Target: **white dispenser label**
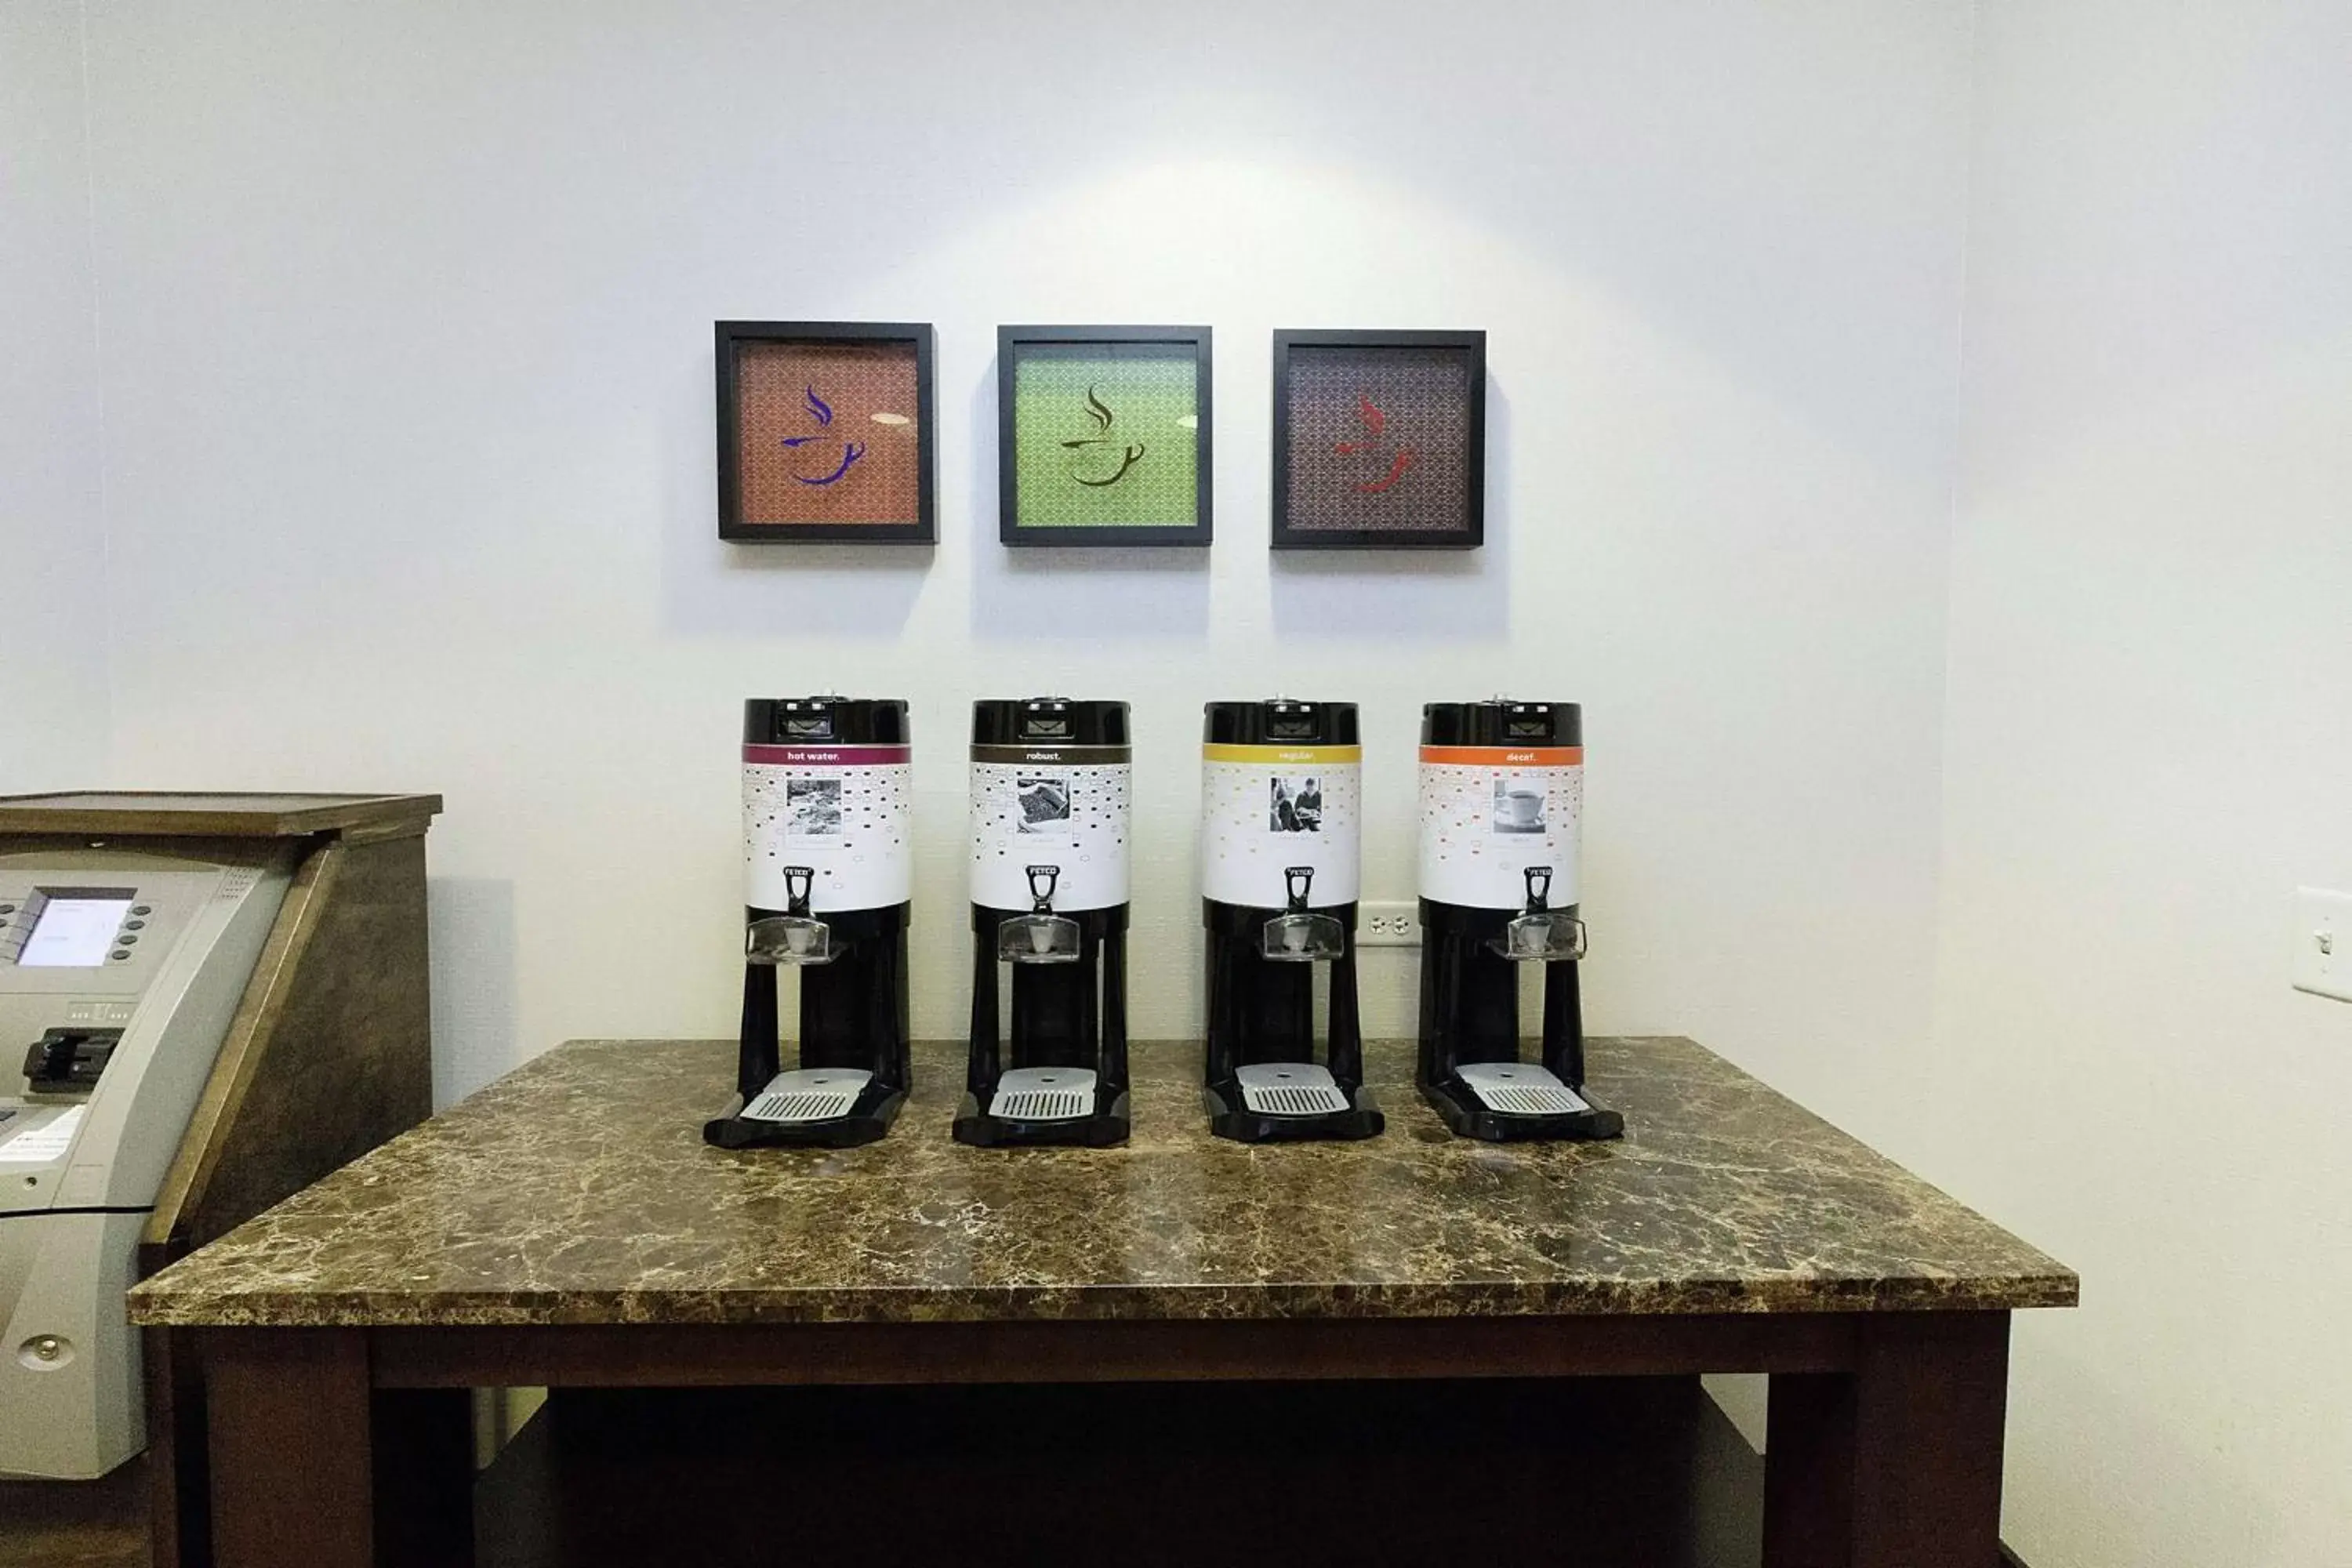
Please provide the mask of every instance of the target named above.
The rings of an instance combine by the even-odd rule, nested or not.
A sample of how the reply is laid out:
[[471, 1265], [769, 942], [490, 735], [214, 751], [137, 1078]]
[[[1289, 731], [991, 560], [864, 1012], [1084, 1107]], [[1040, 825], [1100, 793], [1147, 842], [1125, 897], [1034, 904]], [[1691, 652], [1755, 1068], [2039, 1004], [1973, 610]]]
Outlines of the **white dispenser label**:
[[1582, 784], [1581, 747], [1506, 748], [1423, 745], [1421, 749], [1420, 788], [1419, 888], [1423, 899], [1468, 908], [1517, 910], [1528, 905], [1530, 869], [1549, 871], [1546, 907], [1559, 908], [1578, 904]]
[[1124, 905], [1129, 899], [1129, 854], [1131, 772], [1129, 748], [974, 746], [971, 777], [971, 901], [985, 908], [1025, 912], [1034, 907], [1032, 868], [1052, 868], [1036, 881], [1052, 885], [1051, 910], [1061, 914]]
[[789, 909], [788, 868], [808, 868], [811, 873], [810, 910], [815, 914], [887, 908], [911, 901], [912, 889], [910, 748], [901, 746], [744, 746], [743, 795], [747, 905], [778, 910]]
[[1286, 746], [1208, 743], [1203, 746], [1202, 869], [1203, 894], [1208, 900], [1238, 906], [1280, 910], [1287, 907], [1288, 874], [1294, 868], [1311, 870], [1307, 906], [1321, 910], [1356, 902], [1360, 895], [1361, 755], [1360, 746]]

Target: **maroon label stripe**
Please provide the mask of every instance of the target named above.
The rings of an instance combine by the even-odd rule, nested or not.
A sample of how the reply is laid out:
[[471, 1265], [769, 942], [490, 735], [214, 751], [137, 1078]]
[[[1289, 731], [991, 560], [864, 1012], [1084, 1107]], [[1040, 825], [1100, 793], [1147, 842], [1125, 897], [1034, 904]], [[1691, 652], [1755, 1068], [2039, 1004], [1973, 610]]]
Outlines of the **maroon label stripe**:
[[795, 766], [863, 766], [901, 764], [910, 763], [910, 746], [805, 746], [745, 743], [742, 748], [742, 761], [748, 763]]

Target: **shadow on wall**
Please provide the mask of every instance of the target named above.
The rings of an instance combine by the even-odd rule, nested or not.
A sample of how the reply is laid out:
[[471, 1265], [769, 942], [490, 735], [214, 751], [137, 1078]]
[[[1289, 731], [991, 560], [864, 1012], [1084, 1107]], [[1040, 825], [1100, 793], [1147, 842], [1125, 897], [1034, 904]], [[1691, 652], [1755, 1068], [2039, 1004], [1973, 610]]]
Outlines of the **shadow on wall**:
[[717, 538], [716, 414], [707, 344], [682, 354], [671, 395], [661, 402], [670, 416], [660, 445], [665, 453], [701, 453], [699, 461], [660, 463], [667, 492], [660, 512], [663, 628], [673, 635], [895, 639], [907, 626], [937, 548], [919, 545], [730, 543]]
[[[1510, 632], [1510, 408], [1492, 377], [1488, 378], [1484, 544], [1475, 550], [1274, 551], [1271, 612], [1278, 634], [1468, 644], [1507, 641]], [[1497, 670], [1496, 682], [1507, 684], [1507, 671]]]
[[999, 542], [998, 371], [992, 357], [971, 396], [971, 596], [972, 637], [982, 641], [1119, 637], [1205, 638], [1210, 620], [1209, 550], [1198, 547], [1105, 548], [1001, 547]]
[[484, 1087], [517, 1065], [517, 923], [513, 882], [473, 878], [430, 878], [427, 891], [431, 942], [431, 1016], [436, 1109], [446, 1107]]

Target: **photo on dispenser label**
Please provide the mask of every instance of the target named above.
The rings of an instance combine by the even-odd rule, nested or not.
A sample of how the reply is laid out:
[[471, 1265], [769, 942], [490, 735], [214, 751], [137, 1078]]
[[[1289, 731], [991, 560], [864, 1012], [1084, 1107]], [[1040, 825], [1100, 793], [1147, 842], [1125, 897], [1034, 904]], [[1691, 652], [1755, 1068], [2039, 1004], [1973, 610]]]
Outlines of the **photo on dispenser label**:
[[1014, 783], [1022, 816], [1018, 831], [1024, 834], [1050, 832], [1071, 820], [1071, 793], [1066, 778], [1060, 774], [1019, 775]]
[[1269, 830], [1284, 834], [1320, 832], [1323, 802], [1319, 779], [1314, 776], [1275, 776], [1271, 781]]
[[1491, 819], [1493, 832], [1499, 834], [1540, 834], [1546, 831], [1547, 794], [1542, 789], [1528, 787], [1516, 781], [1496, 777], [1494, 783], [1494, 799]]
[[840, 781], [828, 779], [790, 779], [786, 784], [786, 840], [791, 842], [837, 837], [844, 831]]

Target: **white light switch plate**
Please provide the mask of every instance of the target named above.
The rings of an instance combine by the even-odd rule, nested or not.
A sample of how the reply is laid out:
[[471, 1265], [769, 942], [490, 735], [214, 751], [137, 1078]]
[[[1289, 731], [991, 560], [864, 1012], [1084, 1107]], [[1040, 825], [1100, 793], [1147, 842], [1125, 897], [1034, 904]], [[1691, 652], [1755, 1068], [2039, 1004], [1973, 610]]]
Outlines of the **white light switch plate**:
[[2352, 1001], [2352, 894], [2302, 887], [2295, 893], [2294, 947], [2292, 983], [2296, 989], [2344, 1001]]
[[1418, 946], [1422, 941], [1415, 901], [1383, 902], [1364, 901], [1359, 905], [1356, 943], [1359, 948]]

